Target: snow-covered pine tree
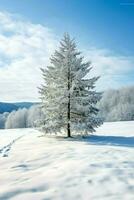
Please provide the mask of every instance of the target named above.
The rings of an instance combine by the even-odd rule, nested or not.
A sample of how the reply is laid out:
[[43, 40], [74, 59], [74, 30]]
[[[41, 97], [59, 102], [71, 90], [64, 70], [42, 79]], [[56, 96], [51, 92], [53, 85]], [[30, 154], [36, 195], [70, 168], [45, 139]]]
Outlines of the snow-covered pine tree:
[[52, 64], [45, 69], [41, 69], [42, 71], [44, 82], [39, 89], [41, 95], [42, 105], [46, 118], [44, 119], [43, 130], [47, 133], [55, 132], [56, 133], [62, 130], [67, 130], [67, 136], [70, 137], [72, 132], [82, 133], [86, 133], [94, 132], [97, 127], [102, 123], [101, 119], [97, 117], [98, 110], [94, 105], [99, 101], [101, 97], [101, 93], [94, 91], [95, 83], [99, 77], [87, 78], [86, 79], [86, 75], [90, 72], [91, 68], [91, 62], [84, 62], [82, 56], [80, 56], [81, 53], [77, 51], [75, 42], [70, 38], [69, 34], [65, 34], [63, 40], [61, 40], [59, 50], [55, 51], [54, 55], [50, 59], [51, 63]]

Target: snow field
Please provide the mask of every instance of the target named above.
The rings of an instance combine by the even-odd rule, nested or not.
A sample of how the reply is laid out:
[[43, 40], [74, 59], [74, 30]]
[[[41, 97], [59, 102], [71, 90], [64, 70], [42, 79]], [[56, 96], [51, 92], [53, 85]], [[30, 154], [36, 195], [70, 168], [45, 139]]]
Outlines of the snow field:
[[[85, 139], [76, 138], [72, 139], [67, 139], [60, 137], [39, 137], [43, 134], [38, 131], [31, 129], [22, 129], [4, 130], [0, 131], [0, 200], [5, 200], [9, 199], [16, 200], [71, 200], [121, 200], [134, 200], [134, 122], [115, 122], [113, 123], [106, 123], [97, 130], [96, 135]], [[4, 156], [3, 147], [7, 146], [9, 143], [10, 147], [6, 156]]]

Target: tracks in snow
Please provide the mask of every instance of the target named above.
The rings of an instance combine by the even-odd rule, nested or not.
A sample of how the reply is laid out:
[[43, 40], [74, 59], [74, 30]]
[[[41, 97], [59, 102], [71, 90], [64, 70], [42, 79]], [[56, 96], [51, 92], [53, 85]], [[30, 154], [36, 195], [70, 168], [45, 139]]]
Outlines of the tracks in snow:
[[11, 149], [14, 144], [23, 137], [25, 136], [23, 135], [21, 136], [20, 136], [13, 140], [11, 142], [0, 149], [0, 156], [3, 157], [8, 157]]

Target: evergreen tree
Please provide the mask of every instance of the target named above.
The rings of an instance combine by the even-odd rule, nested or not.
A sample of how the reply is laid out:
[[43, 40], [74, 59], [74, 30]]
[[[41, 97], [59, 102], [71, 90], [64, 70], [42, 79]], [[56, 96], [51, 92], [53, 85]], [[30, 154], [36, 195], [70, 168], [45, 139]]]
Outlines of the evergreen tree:
[[55, 51], [54, 55], [50, 59], [51, 63], [52, 64], [45, 69], [41, 69], [42, 71], [44, 82], [39, 89], [41, 95], [42, 105], [46, 117], [44, 121], [43, 128], [45, 132], [59, 132], [63, 129], [67, 129], [67, 136], [71, 138], [71, 130], [80, 133], [85, 133], [94, 132], [96, 127], [98, 127], [102, 122], [102, 120], [96, 116], [99, 110], [94, 105], [99, 101], [101, 97], [101, 93], [94, 91], [95, 83], [99, 77], [87, 78], [86, 79], [86, 75], [90, 72], [91, 68], [91, 62], [84, 62], [82, 56], [80, 56], [81, 53], [77, 51], [75, 42], [70, 37], [68, 34], [65, 34], [63, 39], [60, 43], [59, 51]]

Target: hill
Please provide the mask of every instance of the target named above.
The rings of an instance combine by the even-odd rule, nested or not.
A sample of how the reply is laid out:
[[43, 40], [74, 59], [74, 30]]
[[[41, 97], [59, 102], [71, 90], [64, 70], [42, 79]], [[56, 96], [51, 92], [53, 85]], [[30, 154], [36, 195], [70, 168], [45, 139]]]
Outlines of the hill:
[[21, 102], [17, 103], [19, 102], [15, 103], [10, 103], [0, 102], [0, 112], [1, 114], [5, 112], [12, 112], [14, 110], [18, 110], [20, 108], [29, 108], [33, 105], [38, 103], [35, 102], [34, 103], [32, 102]]
[[15, 105], [20, 108], [29, 108], [34, 105], [38, 103], [35, 102], [19, 102], [15, 103], [12, 103]]
[[0, 113], [8, 112], [12, 112], [13, 110], [17, 110], [18, 108], [19, 107], [11, 103], [6, 103], [0, 102]]

